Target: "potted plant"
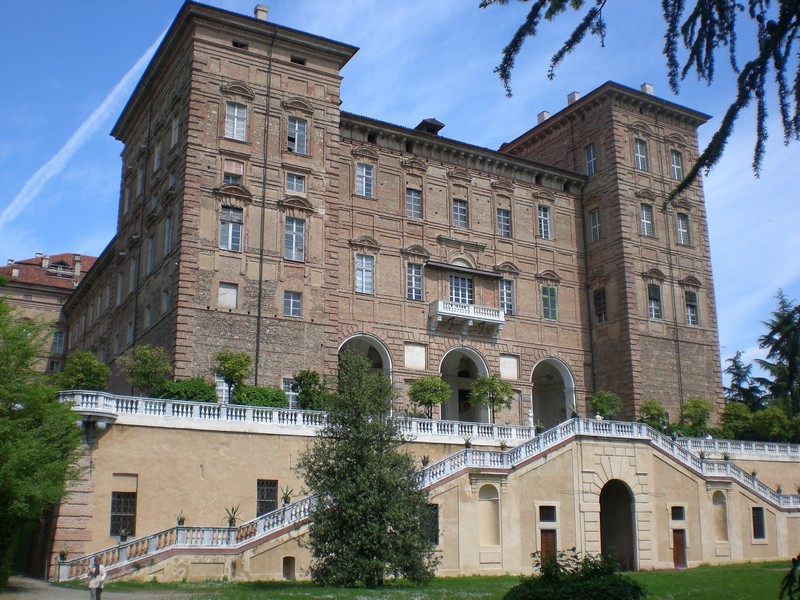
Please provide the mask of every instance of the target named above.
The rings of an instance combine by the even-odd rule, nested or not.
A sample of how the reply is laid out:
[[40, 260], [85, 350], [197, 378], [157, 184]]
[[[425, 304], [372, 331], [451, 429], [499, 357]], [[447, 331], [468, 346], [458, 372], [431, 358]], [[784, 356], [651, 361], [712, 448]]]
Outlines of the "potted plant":
[[782, 494], [783, 492], [782, 488], [782, 484], [780, 483], [778, 483], [777, 488], [777, 492], [778, 494]]
[[465, 437], [464, 440], [464, 447], [468, 449], [472, 447], [471, 437]]
[[121, 543], [126, 542], [129, 534], [128, 530], [124, 528], [123, 528], [119, 530], [119, 542]]
[[236, 527], [237, 518], [241, 511], [240, 509], [240, 505], [235, 505], [229, 508], [225, 507], [226, 515], [226, 519], [229, 527]]
[[186, 524], [186, 519], [183, 510], [179, 510], [181, 511], [176, 515], [175, 516], [177, 524], [178, 527], [182, 527]]
[[430, 458], [429, 455], [424, 455], [421, 457], [421, 461], [423, 468], [427, 467], [430, 462]]
[[288, 485], [281, 487], [282, 498], [284, 506], [290, 504], [293, 491], [293, 489], [290, 489]]
[[69, 552], [69, 548], [65, 545], [62, 544], [59, 548], [58, 550], [59, 560], [63, 562], [67, 559]]
[[501, 451], [505, 452], [508, 448], [509, 447], [507, 441], [505, 440], [500, 440], [499, 444], [500, 448]]

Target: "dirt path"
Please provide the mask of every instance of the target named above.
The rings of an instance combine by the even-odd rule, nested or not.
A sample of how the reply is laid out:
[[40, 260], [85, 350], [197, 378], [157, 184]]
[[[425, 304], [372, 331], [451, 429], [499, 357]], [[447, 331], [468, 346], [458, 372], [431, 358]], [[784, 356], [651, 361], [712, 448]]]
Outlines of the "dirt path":
[[[88, 589], [69, 589], [52, 585], [41, 580], [22, 577], [11, 577], [8, 588], [0, 593], [0, 600], [88, 600], [89, 594]], [[121, 592], [103, 591], [102, 600], [191, 600], [193, 595], [174, 591], [154, 592]]]

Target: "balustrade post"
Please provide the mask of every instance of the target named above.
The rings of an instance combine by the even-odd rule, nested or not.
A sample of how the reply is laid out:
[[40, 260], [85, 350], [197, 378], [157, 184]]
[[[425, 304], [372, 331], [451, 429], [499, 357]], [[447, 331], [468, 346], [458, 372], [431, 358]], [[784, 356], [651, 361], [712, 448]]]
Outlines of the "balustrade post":
[[231, 547], [232, 546], [236, 544], [237, 531], [237, 528], [233, 527], [229, 528], [228, 535], [228, 543]]
[[128, 546], [120, 544], [118, 547], [118, 563], [122, 563], [127, 562], [128, 558]]
[[64, 562], [60, 562], [58, 570], [58, 577], [59, 581], [66, 581], [69, 577], [70, 569], [70, 565]]
[[149, 537], [147, 542], [148, 542], [147, 554], [152, 554], [156, 552], [157, 548], [157, 541], [158, 541], [156, 536], [152, 536], [150, 537]]

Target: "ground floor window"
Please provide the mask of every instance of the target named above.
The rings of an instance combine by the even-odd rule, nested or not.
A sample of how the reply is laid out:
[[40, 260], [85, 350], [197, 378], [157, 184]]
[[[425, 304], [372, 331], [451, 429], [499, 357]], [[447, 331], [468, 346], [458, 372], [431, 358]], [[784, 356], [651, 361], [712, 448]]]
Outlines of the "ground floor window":
[[111, 499], [110, 524], [110, 536], [126, 535], [131, 536], [135, 535], [136, 510], [137, 498], [136, 492], [112, 492]]
[[277, 509], [278, 507], [278, 480], [271, 480], [257, 479], [257, 493], [256, 516], [261, 516]]

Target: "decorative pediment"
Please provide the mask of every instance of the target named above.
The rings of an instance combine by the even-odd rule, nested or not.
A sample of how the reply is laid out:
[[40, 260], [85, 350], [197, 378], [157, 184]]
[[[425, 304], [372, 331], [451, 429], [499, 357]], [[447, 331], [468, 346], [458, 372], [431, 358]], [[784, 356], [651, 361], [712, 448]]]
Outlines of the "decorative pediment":
[[686, 139], [682, 136], [678, 134], [673, 133], [667, 136], [668, 142], [674, 145], [679, 146], [686, 147], [689, 145]]
[[510, 182], [506, 180], [493, 180], [490, 184], [491, 188], [501, 192], [507, 193], [509, 194], [513, 194], [515, 190], [515, 186]]
[[696, 277], [692, 276], [686, 276], [685, 278], [681, 279], [679, 283], [683, 287], [693, 289], [698, 289], [702, 287], [701, 283]]
[[561, 278], [555, 271], [551, 270], [546, 270], [535, 275], [536, 279], [543, 283], [558, 284], [561, 282]]
[[630, 124], [629, 129], [634, 132], [642, 133], [648, 135], [652, 135], [652, 131], [649, 125], [642, 121], [637, 121]]
[[448, 262], [450, 264], [456, 266], [466, 267], [471, 269], [475, 269], [475, 261], [469, 256], [465, 254], [457, 254], [450, 258]]
[[373, 252], [379, 252], [380, 248], [382, 247], [374, 237], [364, 235], [354, 239], [350, 239], [350, 246], [352, 247], [364, 249], [369, 250]]
[[367, 158], [377, 163], [379, 157], [378, 153], [374, 150], [368, 147], [358, 147], [353, 149], [351, 153], [354, 157], [361, 158]]
[[172, 99], [170, 106], [172, 111], [175, 111], [176, 109], [179, 105], [182, 100], [182, 95], [180, 94], [175, 94]]
[[498, 265], [495, 265], [494, 270], [499, 272], [511, 274], [516, 275], [520, 275], [521, 271], [518, 266], [513, 263], [514, 262], [506, 261]]
[[666, 276], [658, 268], [652, 268], [641, 274], [642, 276], [648, 283], [653, 283], [660, 284], [666, 280]]
[[472, 179], [468, 171], [464, 169], [457, 168], [447, 172], [447, 177], [452, 180], [458, 180], [470, 184], [472, 183]]
[[408, 171], [415, 172], [422, 174], [426, 173], [428, 168], [428, 164], [424, 161], [415, 157], [414, 157], [401, 161], [402, 167]]
[[214, 194], [222, 203], [229, 206], [242, 207], [249, 205], [252, 201], [252, 194], [243, 186], [235, 184], [226, 184], [214, 190]]
[[239, 81], [234, 81], [220, 86], [220, 89], [223, 94], [232, 95], [237, 95], [245, 97], [249, 99], [254, 99], [255, 95], [252, 89], [246, 83]]
[[684, 198], [677, 198], [670, 203], [676, 210], [680, 210], [686, 212], [693, 210], [691, 204]]
[[431, 257], [431, 253], [424, 248], [423, 246], [415, 244], [401, 249], [401, 254], [409, 256], [414, 256], [426, 258], [426, 259]]
[[310, 115], [313, 114], [314, 109], [313, 105], [304, 98], [300, 97], [292, 97], [281, 102], [282, 108], [289, 109], [306, 113]]
[[293, 195], [288, 195], [278, 202], [279, 206], [285, 209], [292, 209], [307, 212], [313, 212], [315, 207], [305, 198]]
[[609, 277], [603, 270], [602, 268], [598, 268], [591, 274], [587, 281], [588, 285], [591, 289], [595, 289], [603, 287], [608, 283]]
[[536, 190], [533, 194], [534, 199], [538, 201], [545, 201], [554, 203], [556, 199], [556, 195], [551, 192], [543, 190]]
[[638, 198], [647, 200], [654, 203], [657, 199], [651, 190], [647, 189], [642, 189], [635, 192], [635, 196]]

